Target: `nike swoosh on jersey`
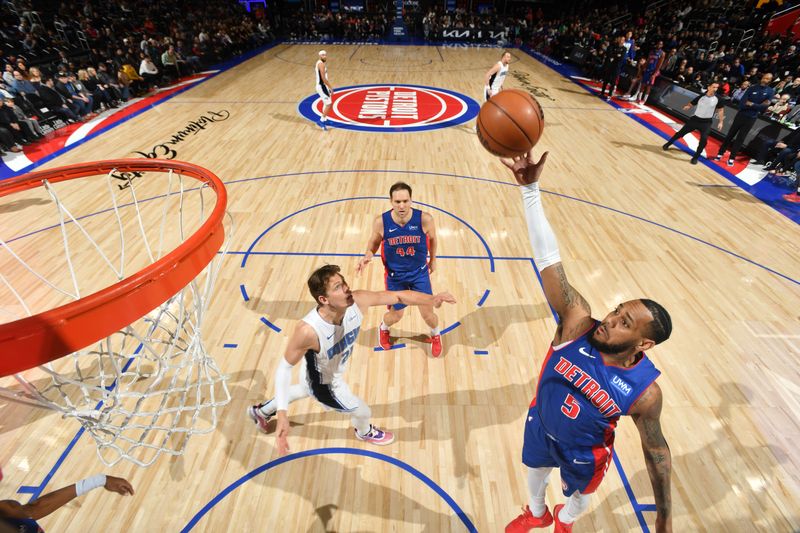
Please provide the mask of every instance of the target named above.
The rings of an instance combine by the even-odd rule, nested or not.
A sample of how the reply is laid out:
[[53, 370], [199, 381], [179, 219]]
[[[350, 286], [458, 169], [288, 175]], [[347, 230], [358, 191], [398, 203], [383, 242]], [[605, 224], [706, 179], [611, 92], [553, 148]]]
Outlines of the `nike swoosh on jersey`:
[[590, 358], [596, 358], [596, 357], [585, 350], [585, 348], [581, 347], [580, 346], [579, 351], [581, 354]]
[[592, 462], [590, 461], [578, 461], [577, 459], [573, 459], [573, 463], [575, 464], [584, 465], [592, 464]]
[[387, 231], [390, 233], [395, 231], [399, 228], [392, 228]]

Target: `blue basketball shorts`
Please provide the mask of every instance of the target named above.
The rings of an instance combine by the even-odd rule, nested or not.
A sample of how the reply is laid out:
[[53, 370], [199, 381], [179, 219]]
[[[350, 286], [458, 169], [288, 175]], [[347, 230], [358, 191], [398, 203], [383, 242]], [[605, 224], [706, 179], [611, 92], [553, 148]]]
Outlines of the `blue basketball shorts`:
[[603, 478], [611, 462], [613, 446], [613, 434], [607, 443], [596, 446], [583, 446], [565, 445], [549, 435], [543, 426], [536, 405], [529, 409], [525, 427], [522, 461], [526, 466], [533, 468], [556, 467], [560, 469], [563, 495], [568, 496], [577, 491], [583, 494], [590, 494], [596, 490]]
[[[428, 294], [432, 294], [432, 287], [429, 273], [426, 265], [425, 267], [413, 272], [396, 272], [385, 270], [385, 286], [388, 291], [412, 290]], [[398, 310], [405, 308], [405, 304], [398, 303], [388, 307]]]

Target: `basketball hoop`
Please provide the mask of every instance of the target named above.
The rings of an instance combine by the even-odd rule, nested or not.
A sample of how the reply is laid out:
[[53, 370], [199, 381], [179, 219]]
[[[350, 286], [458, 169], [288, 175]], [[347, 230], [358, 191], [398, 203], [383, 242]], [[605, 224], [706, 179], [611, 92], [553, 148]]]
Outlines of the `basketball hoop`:
[[[204, 347], [201, 332], [214, 282], [226, 247], [227, 195], [222, 181], [211, 172], [195, 165], [178, 161], [135, 159], [85, 163], [36, 172], [0, 183], [0, 200], [12, 194], [26, 208], [24, 221], [45, 226], [18, 238], [0, 234], [0, 323], [0, 378], [13, 375], [17, 383], [12, 389], [0, 383], [0, 395], [54, 409], [79, 421], [95, 440], [101, 460], [109, 466], [124, 458], [144, 467], [152, 464], [161, 453], [181, 455], [191, 434], [212, 432], [217, 422], [217, 408], [230, 402], [226, 379]], [[5, 211], [0, 203], [0, 222], [6, 228]], [[217, 197], [209, 209], [209, 190]], [[42, 222], [49, 212], [52, 225]]]

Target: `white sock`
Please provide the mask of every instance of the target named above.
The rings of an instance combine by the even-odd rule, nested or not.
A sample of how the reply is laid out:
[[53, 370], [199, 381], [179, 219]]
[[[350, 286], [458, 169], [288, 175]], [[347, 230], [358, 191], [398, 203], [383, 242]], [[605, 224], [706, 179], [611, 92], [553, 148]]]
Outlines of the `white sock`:
[[380, 330], [385, 331], [389, 331], [389, 327], [382, 321], [380, 325]]
[[431, 329], [431, 334], [432, 336], [436, 336], [440, 334], [440, 328], [438, 327]]
[[327, 117], [326, 116], [322, 116], [320, 120], [321, 122], [325, 122], [327, 121]]
[[552, 468], [532, 468], [528, 467], [528, 476], [527, 476], [529, 492], [529, 507], [533, 516], [540, 517], [545, 514], [546, 508], [545, 497], [546, 489]]
[[571, 524], [589, 507], [589, 496], [576, 491], [568, 498], [566, 503], [559, 513], [558, 517], [559, 521], [565, 524]]

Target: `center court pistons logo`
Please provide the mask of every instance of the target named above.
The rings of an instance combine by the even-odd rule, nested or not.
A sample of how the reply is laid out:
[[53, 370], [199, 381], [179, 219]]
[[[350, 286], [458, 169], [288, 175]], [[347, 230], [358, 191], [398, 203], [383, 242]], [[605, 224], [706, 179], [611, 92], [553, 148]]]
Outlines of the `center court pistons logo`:
[[[406, 132], [423, 131], [459, 125], [476, 117], [480, 107], [476, 101], [466, 96], [444, 89], [413, 85], [368, 85], [334, 88], [333, 103], [328, 117], [329, 125], [350, 130], [377, 132]], [[317, 122], [321, 118], [323, 105], [318, 95], [314, 94], [300, 102], [299, 111], [305, 118]]]

